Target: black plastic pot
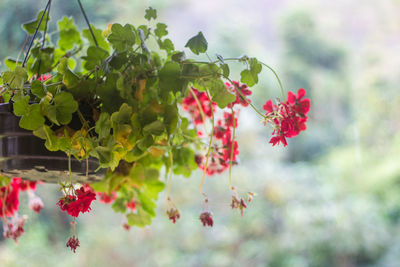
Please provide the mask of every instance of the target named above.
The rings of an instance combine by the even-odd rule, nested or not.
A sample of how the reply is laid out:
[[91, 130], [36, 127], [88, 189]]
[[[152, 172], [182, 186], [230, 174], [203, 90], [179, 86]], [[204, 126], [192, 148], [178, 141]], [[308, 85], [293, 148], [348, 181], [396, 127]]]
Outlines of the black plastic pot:
[[[28, 131], [19, 127], [19, 122], [20, 118], [14, 115], [11, 111], [11, 107], [8, 103], [0, 105], [0, 169], [3, 174], [10, 177], [21, 177], [22, 179], [43, 181], [49, 183], [57, 183], [61, 181], [69, 181], [68, 162], [68, 158], [65, 153], [60, 151], [54, 152], [49, 151], [45, 148], [43, 140], [33, 135], [31, 131]], [[88, 166], [89, 175], [86, 176], [87, 167], [85, 160], [79, 161], [71, 157], [72, 180], [76, 182], [91, 182], [101, 180], [104, 176], [102, 172], [95, 172], [98, 166], [97, 160], [93, 159], [89, 159]]]

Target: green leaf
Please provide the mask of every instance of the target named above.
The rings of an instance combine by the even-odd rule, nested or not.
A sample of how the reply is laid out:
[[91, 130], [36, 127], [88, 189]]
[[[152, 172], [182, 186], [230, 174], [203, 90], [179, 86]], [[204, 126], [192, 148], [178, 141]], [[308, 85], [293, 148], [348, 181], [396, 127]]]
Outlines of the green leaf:
[[127, 24], [123, 26], [117, 23], [112, 25], [111, 29], [111, 33], [108, 37], [108, 40], [117, 51], [124, 51], [131, 47], [135, 44], [135, 34], [133, 30], [133, 26]]
[[174, 159], [173, 160], [175, 164], [174, 170], [174, 174], [180, 175], [184, 175], [186, 177], [190, 177], [191, 174], [193, 170], [197, 169], [198, 167], [197, 163], [195, 161], [195, 155], [194, 151], [188, 148], [184, 147], [182, 148], [178, 148], [174, 149], [173, 154]]
[[78, 104], [74, 99], [71, 93], [65, 92], [63, 91], [55, 96], [54, 101], [54, 102], [56, 109], [56, 113], [57, 121], [64, 125], [68, 124], [71, 120], [72, 119], [72, 115], [78, 108]]
[[130, 171], [129, 177], [134, 184], [138, 186], [142, 186], [144, 183], [146, 179], [145, 173], [145, 169], [143, 165], [139, 163], [137, 163]]
[[144, 137], [137, 145], [138, 148], [142, 151], [147, 151], [145, 150], [154, 144], [154, 140], [152, 136], [150, 135], [148, 135]]
[[160, 91], [161, 96], [165, 99], [169, 94], [169, 92], [173, 92], [174, 94], [179, 91], [183, 92], [183, 89], [187, 86], [187, 82], [184, 80], [180, 78], [181, 74], [180, 65], [176, 62], [170, 61], [166, 63], [165, 63], [164, 67], [159, 71], [159, 85], [161, 92]]
[[[102, 30], [98, 29], [93, 25], [91, 25], [91, 28], [97, 41], [99, 47], [103, 48], [104, 50], [109, 51], [109, 45], [102, 33]], [[91, 46], [95, 46], [96, 45], [91, 34], [89, 29], [83, 29], [82, 32], [82, 36], [88, 40]]]
[[59, 126], [60, 124], [57, 119], [57, 109], [54, 105], [46, 104], [44, 106], [44, 111], [47, 118], [52, 122]]
[[186, 44], [185, 47], [188, 47], [194, 54], [199, 55], [199, 53], [205, 53], [207, 50], [208, 45], [207, 41], [201, 31], [198, 34], [190, 39], [189, 40]]
[[149, 7], [149, 8], [145, 10], [145, 16], [144, 16], [146, 20], [150, 21], [152, 19], [156, 19], [157, 17], [157, 11], [151, 7]]
[[115, 201], [114, 202], [112, 206], [112, 208], [115, 212], [124, 213], [126, 212], [126, 203], [123, 198], [122, 200], [121, 198], [120, 200], [120, 198]]
[[136, 226], [142, 228], [146, 226], [146, 225], [150, 225], [152, 220], [152, 216], [148, 213], [141, 207], [139, 207], [141, 206], [137, 207], [137, 213], [130, 213], [125, 216], [127, 216], [128, 224], [132, 226]]
[[258, 83], [258, 75], [261, 71], [262, 70], [262, 66], [258, 61], [256, 58], [253, 58], [249, 59], [249, 69], [243, 70], [241, 73], [241, 82], [246, 84], [251, 87], [252, 86]]
[[161, 135], [164, 131], [164, 126], [162, 122], [158, 120], [155, 121], [149, 124], [144, 127], [143, 128], [143, 133], [146, 134]]
[[4, 83], [8, 83], [11, 88], [15, 88], [22, 89], [26, 80], [28, 79], [28, 75], [25, 69], [20, 66], [16, 66], [14, 70], [15, 71], [6, 71], [2, 73], [3, 84]]
[[163, 38], [162, 37], [167, 35], [168, 33], [169, 32], [165, 29], [167, 29], [167, 25], [163, 23], [157, 23], [156, 29], [154, 31], [155, 35], [159, 37], [159, 38]]
[[221, 68], [223, 72], [223, 76], [225, 77], [229, 77], [230, 72], [229, 65], [225, 63], [226, 64], [222, 64], [221, 67]]
[[[44, 10], [42, 10], [37, 14], [37, 18], [34, 20], [29, 21], [22, 24], [22, 28], [29, 34], [32, 35], [34, 34], [41, 17], [42, 17]], [[43, 17], [43, 19], [39, 28], [39, 31], [44, 31], [45, 29], [46, 20], [47, 16], [47, 11], [46, 13]], [[50, 20], [50, 17], [49, 18]]]
[[186, 56], [184, 52], [178, 51], [176, 53], [175, 51], [171, 57], [172, 60], [179, 63], [185, 60], [186, 58]]
[[14, 70], [17, 65], [17, 62], [19, 64], [22, 64], [22, 61], [18, 61], [18, 62], [17, 61], [16, 59], [8, 57], [8, 58], [5, 59], [4, 63], [11, 71]]
[[28, 106], [25, 113], [21, 118], [19, 124], [20, 127], [29, 130], [35, 130], [37, 129], [44, 124], [45, 120], [42, 114], [41, 113], [41, 108], [39, 104], [34, 104]]
[[10, 178], [2, 175], [0, 175], [0, 187], [2, 187], [6, 186], [10, 184], [11, 180]]
[[175, 48], [171, 40], [167, 38], [167, 39], [163, 40], [165, 41], [160, 41], [159, 44], [160, 48], [163, 49], [169, 53], [175, 49]]
[[146, 182], [146, 183], [151, 181], [155, 181], [158, 180], [160, 174], [158, 170], [153, 168], [149, 169], [146, 168], [145, 170]]
[[34, 80], [31, 85], [31, 92], [39, 98], [42, 98], [47, 95], [46, 94], [44, 86], [42, 82], [38, 80]]
[[29, 96], [22, 96], [24, 97], [15, 98], [15, 97], [13, 98], [14, 102], [13, 107], [13, 111], [16, 116], [22, 116], [26, 114], [29, 104]]
[[73, 48], [75, 44], [79, 44], [83, 41], [81, 41], [80, 33], [77, 28], [72, 17], [63, 17], [62, 19], [58, 21], [58, 25], [59, 35], [58, 45], [62, 50], [66, 51]]
[[175, 130], [177, 128], [179, 117], [178, 109], [177, 109], [176, 105], [168, 105], [165, 107], [164, 118], [164, 123], [167, 130], [168, 134], [172, 134]]
[[110, 115], [108, 113], [104, 112], [102, 112], [95, 126], [95, 132], [97, 133], [100, 140], [110, 135], [111, 125]]
[[108, 51], [104, 50], [103, 48], [94, 46], [90, 46], [87, 50], [87, 56], [83, 57], [81, 57], [87, 61], [84, 64], [84, 68], [88, 70], [92, 70], [93, 69], [97, 66], [100, 66], [103, 60], [105, 60], [109, 55]]
[[111, 116], [111, 120], [112, 126], [113, 128], [117, 128], [117, 125], [122, 124], [130, 124], [131, 120], [132, 112], [132, 107], [125, 103], [123, 103], [120, 108], [118, 112], [114, 112]]
[[236, 96], [228, 91], [226, 88], [225, 84], [220, 80], [211, 80], [209, 86], [210, 91], [212, 98], [213, 101], [217, 103], [220, 108], [225, 108], [228, 104], [233, 102], [236, 98]]

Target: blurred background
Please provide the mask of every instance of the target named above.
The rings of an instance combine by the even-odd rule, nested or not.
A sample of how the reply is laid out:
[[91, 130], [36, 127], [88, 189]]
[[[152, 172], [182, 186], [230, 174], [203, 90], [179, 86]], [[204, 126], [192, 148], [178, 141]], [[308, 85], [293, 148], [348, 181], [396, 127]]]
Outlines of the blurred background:
[[[400, 96], [399, 92], [400, 78], [400, 0], [335, 0], [306, 0], [300, 1], [276, 0], [172, 0], [168, 1], [82, 0], [92, 23], [105, 29], [108, 23], [117, 22], [138, 25], [144, 23], [144, 11], [149, 5], [157, 9], [159, 20], [169, 26], [168, 30], [177, 50], [182, 50], [187, 40], [199, 31], [203, 32], [209, 43], [209, 55], [217, 53], [227, 57], [254, 56], [274, 67], [281, 76], [285, 89], [295, 91], [304, 86], [312, 102], [307, 131], [290, 141], [288, 147], [272, 147], [268, 143], [271, 132], [251, 110], [242, 110], [239, 120], [240, 165], [233, 168], [233, 184], [244, 192], [251, 191], [258, 193], [242, 217], [229, 207], [231, 197], [228, 187], [228, 174], [207, 178], [204, 190], [210, 197], [210, 209], [214, 212], [215, 224], [213, 228], [204, 228], [198, 218], [202, 208], [202, 198], [198, 191], [201, 175], [200, 171], [188, 179], [175, 175], [172, 190], [172, 196], [183, 217], [174, 225], [165, 215], [165, 192], [160, 197], [158, 213], [151, 226], [144, 229], [133, 228], [128, 232], [121, 227], [124, 217], [113, 212], [110, 206], [96, 202], [91, 213], [85, 214], [78, 219], [78, 234], [81, 244], [75, 255], [65, 245], [69, 234], [69, 218], [57, 208], [58, 186], [40, 185], [38, 191], [46, 206], [38, 216], [28, 209], [26, 195], [22, 194], [20, 214], [27, 214], [26, 232], [16, 244], [11, 240], [0, 240], [0, 266], [7, 266], [286, 266], [400, 266]], [[9, 56], [17, 57], [26, 37], [19, 24], [35, 17], [37, 12], [45, 6], [46, 0], [0, 0], [0, 59]], [[264, 69], [259, 86], [254, 87], [252, 101], [260, 108], [266, 100], [281, 97], [278, 85], [271, 74]], [[76, 1], [55, 1], [52, 6], [52, 24], [64, 15], [72, 16], [81, 28], [86, 27]]]

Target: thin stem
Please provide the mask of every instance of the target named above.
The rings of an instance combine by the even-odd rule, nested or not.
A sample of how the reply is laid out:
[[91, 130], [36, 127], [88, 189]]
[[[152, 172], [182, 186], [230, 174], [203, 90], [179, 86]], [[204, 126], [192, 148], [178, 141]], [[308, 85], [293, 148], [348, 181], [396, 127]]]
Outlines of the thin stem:
[[205, 115], [200, 102], [198, 98], [194, 92], [192, 88], [189, 88], [189, 90], [191, 93], [197, 104], [200, 111], [200, 114], [202, 118], [204, 125], [204, 130], [206, 134], [207, 136], [208, 134], [208, 132], [206, 128], [205, 121], [206, 123]]
[[170, 199], [170, 194], [171, 184], [173, 173], [173, 156], [172, 151], [169, 151], [170, 166], [169, 177], [167, 193], [166, 198], [169, 202]]
[[283, 98], [284, 101], [286, 101], [286, 99], [283, 87], [280, 79], [276, 72], [273, 68], [266, 64], [260, 61], [259, 61], [261, 64], [271, 70], [275, 76], [279, 84], [280, 88]]
[[70, 184], [72, 187], [72, 176], [71, 161], [71, 155], [72, 154], [68, 153], [68, 167], [70, 180]]
[[230, 157], [229, 174], [229, 188], [232, 189], [231, 178], [231, 172], [233, 161], [234, 148], [235, 140], [235, 127], [236, 129], [235, 115], [232, 104], [231, 107], [232, 116], [233, 124], [232, 139], [231, 150]]
[[86, 178], [88, 178], [89, 169], [89, 165], [88, 156], [86, 158]]
[[16, 64], [20, 63], [19, 62], [19, 59], [28, 42], [29, 40], [29, 33], [26, 37], [26, 38], [19, 52], [18, 56], [16, 60]]
[[48, 9], [51, 2], [51, 0], [49, 0], [41, 17], [37, 26], [34, 34], [29, 45], [28, 49], [23, 62], [22, 67], [25, 67], [25, 65], [27, 61], [29, 54], [30, 51], [32, 47], [34, 40], [36, 37], [38, 32], [43, 19]]
[[98, 47], [98, 43], [95, 36], [90, 24], [90, 23], [86, 14], [86, 12], [85, 12], [80, 0], [77, 0], [80, 7], [81, 11], [88, 26], [90, 32], [95, 43], [96, 47]]
[[208, 91], [206, 91], [208, 99], [209, 99], [211, 111], [212, 111], [212, 127], [210, 139], [208, 147], [207, 155], [206, 156], [206, 160], [203, 172], [203, 176], [200, 184], [200, 188], [199, 189], [201, 194], [205, 197], [207, 197], [207, 195], [206, 194], [202, 192], [202, 189], [205, 178], [206, 173], [208, 166], [209, 157], [210, 155], [213, 138], [214, 132], [214, 113], [212, 105], [212, 101]]

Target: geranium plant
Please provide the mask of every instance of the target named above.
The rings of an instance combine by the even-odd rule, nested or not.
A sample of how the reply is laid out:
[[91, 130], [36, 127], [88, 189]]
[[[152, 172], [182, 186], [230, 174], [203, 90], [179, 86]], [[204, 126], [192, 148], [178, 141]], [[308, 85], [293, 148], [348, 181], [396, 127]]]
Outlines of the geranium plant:
[[[169, 193], [173, 175], [191, 176], [193, 171], [200, 168], [203, 173], [200, 189], [206, 203], [210, 200], [201, 189], [206, 176], [228, 171], [229, 188], [233, 193], [231, 207], [242, 213], [255, 194], [250, 192], [245, 196], [240, 196], [230, 182], [232, 166], [236, 164], [239, 152], [235, 134], [238, 123], [238, 112], [239, 108], [252, 107], [266, 123], [273, 126], [270, 143], [287, 145], [286, 138], [294, 137], [304, 130], [310, 105], [309, 99], [305, 98], [305, 90], [301, 89], [295, 94], [290, 91], [286, 99], [280, 80], [272, 68], [253, 57], [226, 58], [217, 54], [214, 61], [206, 53], [208, 45], [201, 31], [184, 45], [195, 55], [205, 54], [209, 60], [205, 61], [187, 57], [184, 51], [176, 51], [173, 42], [167, 36], [167, 24], [155, 23], [156, 10], [148, 8], [144, 17], [149, 21], [148, 25], [113, 24], [103, 31], [91, 25], [79, 32], [72, 18], [65, 17], [58, 22], [58, 31], [50, 36], [46, 35], [50, 8], [50, 3], [38, 15], [36, 20], [23, 24], [23, 29], [34, 36], [23, 62], [9, 58], [4, 61], [9, 69], [1, 74], [1, 94], [3, 102], [11, 104], [15, 116], [20, 117], [19, 127], [32, 131], [35, 136], [44, 140], [46, 149], [50, 151], [63, 151], [69, 159], [74, 158], [83, 161], [94, 158], [98, 163], [98, 171], [104, 171], [104, 179], [95, 183], [77, 182], [72, 179], [70, 165], [64, 167], [70, 171], [71, 180], [59, 181], [63, 195], [58, 202], [60, 209], [73, 217], [73, 234], [66, 244], [74, 251], [80, 244], [75, 232], [76, 218], [89, 210], [94, 199], [111, 204], [115, 212], [126, 214], [127, 222], [124, 227], [149, 225], [155, 215], [156, 201], [160, 192], [167, 189], [167, 200], [169, 207], [166, 211], [168, 217], [174, 224], [181, 216]], [[43, 208], [43, 204], [33, 192], [37, 183], [5, 176], [1, 177], [0, 204], [5, 236], [17, 239], [23, 232], [24, 218], [17, 216], [19, 191], [26, 190], [30, 192], [32, 209], [38, 212]], [[272, 71], [279, 83], [283, 99], [274, 103], [269, 99], [263, 107], [264, 112], [259, 111], [250, 101], [251, 87], [258, 83], [258, 76], [263, 67]], [[236, 62], [243, 66], [239, 81], [233, 81], [230, 77], [230, 64]], [[213, 213], [206, 208], [198, 217], [204, 226], [213, 226]], [[71, 124], [74, 117], [79, 119], [78, 127]], [[166, 172], [165, 179], [160, 178], [160, 171]], [[41, 40], [35, 40], [37, 33], [41, 33]], [[41, 177], [31, 177], [33, 182]]]

